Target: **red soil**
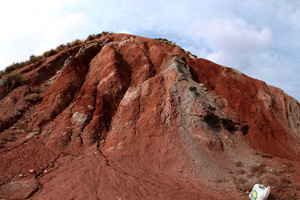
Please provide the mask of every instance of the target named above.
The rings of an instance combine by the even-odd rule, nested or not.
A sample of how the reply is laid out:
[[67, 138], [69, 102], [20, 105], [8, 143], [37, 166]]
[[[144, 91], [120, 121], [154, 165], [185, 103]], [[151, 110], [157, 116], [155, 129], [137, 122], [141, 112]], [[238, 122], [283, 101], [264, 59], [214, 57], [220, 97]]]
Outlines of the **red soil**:
[[[240, 73], [233, 69], [215, 64], [207, 60], [195, 58], [178, 47], [156, 40], [123, 34], [113, 34], [64, 51], [39, 63], [31, 65], [19, 70], [28, 80], [28, 84], [18, 88], [1, 98], [0, 105], [0, 132], [13, 131], [16, 137], [15, 141], [1, 144], [0, 153], [0, 198], [9, 199], [197, 199], [247, 199], [247, 193], [255, 183], [271, 184], [271, 198], [296, 199], [300, 194], [299, 187], [300, 181], [298, 168], [300, 144], [300, 104], [279, 89]], [[33, 87], [39, 87], [42, 100], [36, 104], [26, 102], [25, 97]], [[263, 170], [260, 174], [254, 170], [256, 165], [262, 165]], [[284, 186], [284, 177], [291, 181]]]

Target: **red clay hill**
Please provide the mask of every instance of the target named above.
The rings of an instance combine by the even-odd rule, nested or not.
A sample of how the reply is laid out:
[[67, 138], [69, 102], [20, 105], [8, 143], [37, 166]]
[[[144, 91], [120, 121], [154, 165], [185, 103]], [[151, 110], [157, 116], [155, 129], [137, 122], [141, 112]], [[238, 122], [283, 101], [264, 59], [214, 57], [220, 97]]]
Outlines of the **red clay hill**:
[[10, 75], [3, 76], [0, 82], [0, 136], [1, 140], [0, 157], [0, 199], [113, 199], [117, 200], [142, 199], [248, 199], [248, 193], [254, 184], [258, 183], [271, 186], [270, 199], [300, 199], [300, 107], [299, 102], [278, 89], [263, 82], [249, 77], [231, 68], [224, 67], [204, 59], [199, 59], [166, 40], [157, 40], [124, 34], [111, 34], [67, 49], [55, 55], [12, 72], [11, 76], [24, 78], [22, 85], [8, 79]]

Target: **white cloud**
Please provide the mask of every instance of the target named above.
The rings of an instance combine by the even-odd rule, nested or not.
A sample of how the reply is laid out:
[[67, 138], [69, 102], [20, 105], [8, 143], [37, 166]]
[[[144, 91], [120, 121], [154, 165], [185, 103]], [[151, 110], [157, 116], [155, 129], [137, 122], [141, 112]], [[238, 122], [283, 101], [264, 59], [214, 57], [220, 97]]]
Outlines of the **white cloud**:
[[0, 3], [0, 27], [2, 27], [0, 33], [0, 70], [3, 70], [5, 67], [13, 62], [19, 62], [27, 60], [31, 54], [40, 54], [49, 49], [55, 47], [60, 44], [70, 42], [76, 38], [83, 39], [90, 33], [89, 26], [89, 20], [85, 12], [78, 12], [74, 9], [77, 5], [78, 1], [66, 0], [45, 0], [41, 1], [37, 0], [29, 0], [25, 1], [19, 0], [12, 0], [8, 1], [4, 1]]
[[213, 60], [219, 64], [237, 68], [248, 75], [264, 80], [273, 85], [282, 87], [294, 96], [300, 94], [299, 72], [300, 54], [300, 1], [296, 0], [278, 1], [267, 1], [249, 0], [245, 1], [233, 0], [220, 1], [216, 0], [207, 1], [203, 0], [188, 0], [184, 1], [158, 0], [149, 1], [129, 0], [120, 1], [116, 0], [107, 1], [103, 0], [26, 0], [0, 1], [0, 68], [13, 62], [25, 60], [33, 53], [39, 54], [62, 43], [66, 43], [78, 38], [83, 39], [90, 34], [98, 33], [104, 31], [124, 32], [149, 37], [166, 37], [196, 55]]
[[200, 34], [204, 37], [206, 41], [212, 49], [212, 53], [207, 56], [207, 59], [211, 60], [220, 64], [229, 66], [247, 69], [253, 66], [254, 59], [257, 59], [265, 53], [267, 53], [272, 43], [272, 33], [271, 29], [266, 27], [258, 30], [253, 26], [249, 24], [244, 20], [240, 19], [226, 20], [221, 19], [218, 19], [207, 22], [204, 26], [204, 29]]
[[41, 37], [40, 44], [36, 49], [34, 53], [38, 55], [43, 53], [45, 51], [56, 47], [60, 44], [64, 44], [65, 43], [70, 42], [75, 39], [73, 38], [84, 39], [81, 37], [87, 37], [88, 34], [89, 20], [85, 13], [83, 12], [79, 12], [81, 13], [72, 14], [59, 19], [54, 20], [54, 21], [49, 24]]

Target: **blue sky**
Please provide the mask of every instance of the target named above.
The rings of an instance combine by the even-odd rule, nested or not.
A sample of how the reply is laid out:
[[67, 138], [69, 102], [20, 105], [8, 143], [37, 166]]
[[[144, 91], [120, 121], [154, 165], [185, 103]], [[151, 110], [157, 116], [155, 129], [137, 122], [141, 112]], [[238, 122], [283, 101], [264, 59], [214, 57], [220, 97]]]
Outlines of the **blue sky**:
[[257, 78], [282, 89], [300, 101], [300, 1], [294, 0], [277, 1], [273, 0], [249, 0], [245, 1], [237, 0], [187, 0], [183, 1], [159, 0], [146, 1], [136, 0], [107, 0], [11, 0], [0, 2], [0, 69], [2, 70], [13, 62], [27, 61], [30, 55], [41, 55], [44, 51], [77, 39], [85, 39], [88, 35], [105, 31], [124, 32], [152, 38], [165, 37], [199, 57], [208, 59], [222, 65], [235, 68], [252, 77]]

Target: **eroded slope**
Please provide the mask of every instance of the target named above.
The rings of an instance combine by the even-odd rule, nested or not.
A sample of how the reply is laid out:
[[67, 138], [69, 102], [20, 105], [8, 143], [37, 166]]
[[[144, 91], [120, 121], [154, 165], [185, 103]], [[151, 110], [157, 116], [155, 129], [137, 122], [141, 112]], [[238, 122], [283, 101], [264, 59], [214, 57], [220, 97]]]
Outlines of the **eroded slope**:
[[[293, 170], [299, 160], [299, 103], [278, 89], [239, 73], [232, 69], [217, 65], [206, 60], [193, 58], [179, 48], [155, 40], [123, 34], [115, 34], [98, 39], [67, 50], [44, 61], [19, 70], [27, 79], [27, 85], [16, 88], [1, 100], [0, 131], [15, 131], [17, 139], [4, 145], [1, 149], [0, 182], [0, 197], [8, 199], [20, 198], [39, 199], [87, 199], [222, 199], [226, 197], [239, 198], [239, 192], [243, 195], [258, 181], [268, 184], [269, 176], [274, 175], [273, 196], [282, 192], [281, 177]], [[42, 100], [36, 104], [26, 102], [25, 96], [38, 86]], [[281, 171], [281, 176], [274, 176], [282, 170], [282, 163], [289, 163], [289, 170]], [[259, 175], [252, 169], [256, 166], [262, 166], [263, 172]], [[293, 175], [289, 180], [297, 182], [300, 178]], [[294, 186], [295, 193], [300, 189]]]

